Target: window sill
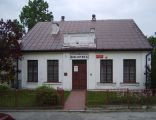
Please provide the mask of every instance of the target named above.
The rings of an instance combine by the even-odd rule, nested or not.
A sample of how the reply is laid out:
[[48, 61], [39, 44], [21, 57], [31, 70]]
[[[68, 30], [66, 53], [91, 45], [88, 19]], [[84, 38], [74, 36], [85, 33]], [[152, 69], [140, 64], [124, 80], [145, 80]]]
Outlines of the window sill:
[[121, 86], [139, 86], [139, 83], [120, 83]]
[[63, 83], [61, 82], [45, 82], [42, 84], [49, 85], [61, 85]]
[[117, 84], [115, 83], [104, 83], [98, 82], [97, 85], [108, 86], [115, 86]]
[[38, 84], [38, 82], [32, 82], [28, 81], [30, 82], [27, 81], [28, 85], [29, 83], [32, 84]]

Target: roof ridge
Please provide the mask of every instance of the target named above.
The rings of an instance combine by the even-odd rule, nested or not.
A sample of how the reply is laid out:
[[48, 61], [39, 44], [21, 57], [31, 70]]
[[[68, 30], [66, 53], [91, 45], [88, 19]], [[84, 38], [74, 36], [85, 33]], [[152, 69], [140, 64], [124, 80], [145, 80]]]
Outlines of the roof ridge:
[[[52, 22], [56, 23], [63, 22], [88, 22], [88, 21], [92, 22], [92, 20], [67, 20], [63, 21], [49, 21], [37, 22], [40, 23], [47, 23]], [[132, 19], [97, 19], [99, 20], [95, 20], [98, 21], [135, 21]]]

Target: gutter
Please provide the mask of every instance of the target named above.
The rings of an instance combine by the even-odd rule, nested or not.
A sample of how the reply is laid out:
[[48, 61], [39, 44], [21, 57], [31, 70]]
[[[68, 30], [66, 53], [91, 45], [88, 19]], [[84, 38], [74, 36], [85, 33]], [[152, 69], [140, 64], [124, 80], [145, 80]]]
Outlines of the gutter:
[[146, 54], [146, 73], [145, 71], [146, 77], [146, 82], [145, 86], [146, 84], [146, 89], [149, 89], [149, 85], [147, 85], [148, 81], [147, 78], [148, 80], [147, 76], [148, 78], [147, 73], [147, 66], [148, 68], [147, 63], [147, 59], [149, 55], [152, 55], [152, 51], [150, 51], [150, 52]]
[[18, 89], [19, 89], [19, 86], [18, 77], [19, 79], [18, 74], [19, 69], [18, 58], [16, 61], [16, 68], [17, 66], [16, 71], [16, 84], [15, 88]]
[[96, 52], [100, 51], [98, 52], [105, 51], [151, 51], [152, 49], [151, 48], [143, 49], [85, 49], [81, 48], [83, 49], [62, 49], [48, 50], [22, 50], [20, 51], [24, 53], [37, 52], [69, 52], [82, 51], [80, 52], [85, 51], [98, 51]]

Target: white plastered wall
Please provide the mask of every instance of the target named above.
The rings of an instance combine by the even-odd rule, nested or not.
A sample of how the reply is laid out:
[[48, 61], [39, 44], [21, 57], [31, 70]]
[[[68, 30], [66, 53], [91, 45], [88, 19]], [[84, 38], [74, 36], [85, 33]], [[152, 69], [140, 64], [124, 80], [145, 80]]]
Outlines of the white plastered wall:
[[[75, 52], [74, 54], [86, 54], [90, 57], [87, 59], [87, 89], [91, 90], [106, 89], [131, 88], [129, 89], [141, 89], [145, 88], [145, 74], [144, 76], [145, 70], [145, 66], [146, 58], [145, 60], [146, 54], [149, 52], [144, 52], [138, 51], [132, 52], [124, 51], [126, 52], [118, 51], [116, 52]], [[41, 86], [45, 82], [47, 82], [47, 60], [59, 60], [59, 83], [51, 83], [49, 84], [55, 88], [59, 87], [63, 88], [67, 90], [71, 90], [72, 88], [72, 61], [70, 58], [70, 54], [73, 54], [72, 52], [63, 52], [65, 53], [57, 52], [59, 53], [50, 52], [44, 53], [46, 52], [38, 53], [26, 53], [23, 55], [23, 59], [21, 62], [21, 67], [22, 73], [21, 71], [22, 87], [25, 88], [36, 88], [37, 86]], [[104, 60], [106, 56], [108, 60], [109, 59], [113, 59], [113, 82], [112, 84], [108, 84], [100, 83], [100, 59], [97, 59], [95, 55], [100, 54], [104, 55]], [[123, 84], [123, 59], [136, 59], [136, 80], [137, 84]], [[27, 82], [27, 60], [38, 60], [38, 83]], [[67, 73], [67, 76], [64, 76], [64, 73]]]

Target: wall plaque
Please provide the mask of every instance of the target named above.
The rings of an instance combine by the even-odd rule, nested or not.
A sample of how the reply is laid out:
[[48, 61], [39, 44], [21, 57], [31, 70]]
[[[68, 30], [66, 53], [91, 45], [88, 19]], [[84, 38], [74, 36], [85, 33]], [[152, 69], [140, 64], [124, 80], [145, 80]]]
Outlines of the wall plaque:
[[87, 55], [70, 55], [70, 59], [88, 59], [90, 57]]

